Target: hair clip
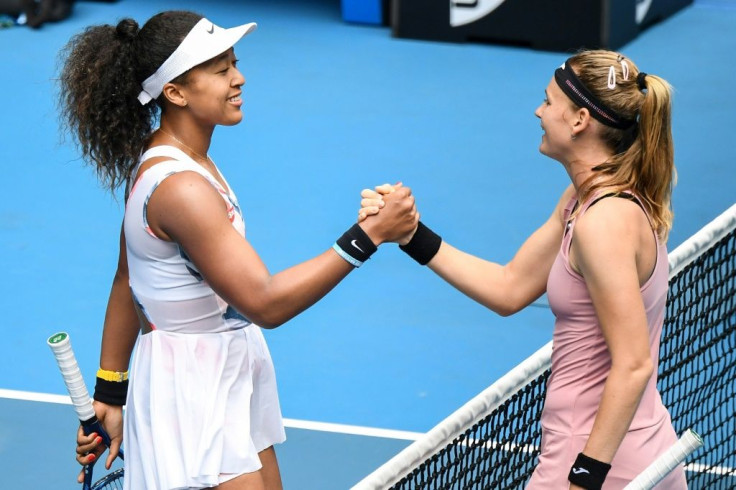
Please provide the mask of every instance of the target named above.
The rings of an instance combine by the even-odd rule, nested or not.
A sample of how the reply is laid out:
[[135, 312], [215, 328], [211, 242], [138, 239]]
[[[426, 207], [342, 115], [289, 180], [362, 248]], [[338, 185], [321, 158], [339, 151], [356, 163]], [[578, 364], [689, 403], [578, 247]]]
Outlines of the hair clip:
[[615, 68], [612, 66], [609, 67], [608, 80], [608, 88], [613, 90], [616, 86], [616, 77]]

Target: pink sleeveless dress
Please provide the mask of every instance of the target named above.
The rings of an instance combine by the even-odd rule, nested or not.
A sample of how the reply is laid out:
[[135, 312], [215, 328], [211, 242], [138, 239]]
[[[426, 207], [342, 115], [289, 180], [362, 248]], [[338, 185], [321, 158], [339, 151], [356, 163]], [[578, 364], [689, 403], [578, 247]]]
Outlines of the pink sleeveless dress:
[[[569, 488], [568, 473], [578, 453], [582, 451], [591, 432], [611, 363], [610, 355], [599, 325], [592, 301], [583, 277], [571, 268], [568, 255], [575, 226], [574, 219], [569, 225], [563, 238], [560, 250], [550, 272], [547, 285], [549, 304], [556, 318], [553, 337], [552, 365], [542, 417], [542, 443], [539, 463], [526, 488], [550, 490]], [[657, 390], [655, 373], [647, 385], [628, 432], [611, 463], [612, 467], [603, 485], [604, 490], [622, 489], [677, 440], [668, 411], [664, 406]], [[666, 246], [657, 240], [657, 258], [653, 274], [640, 289], [645, 306], [649, 332], [649, 346], [656, 373], [660, 340], [668, 288], [668, 260]], [[654, 488], [664, 490], [687, 489], [683, 466], [679, 466]], [[574, 197], [565, 207], [565, 220], [569, 217], [576, 201]], [[595, 195], [582, 206], [580, 217], [595, 199]]]

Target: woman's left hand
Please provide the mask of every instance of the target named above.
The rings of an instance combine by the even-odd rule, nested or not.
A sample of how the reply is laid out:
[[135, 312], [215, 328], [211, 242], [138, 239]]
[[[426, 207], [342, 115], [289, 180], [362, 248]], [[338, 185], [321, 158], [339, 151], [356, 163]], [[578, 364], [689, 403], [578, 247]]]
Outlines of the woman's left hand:
[[401, 244], [407, 243], [415, 233], [420, 216], [416, 209], [415, 201], [410, 188], [405, 186], [397, 186], [394, 191], [386, 194], [382, 211], [366, 218], [360, 225], [376, 245], [387, 242], [395, 242]]
[[361, 207], [358, 213], [358, 224], [364, 220], [369, 216], [377, 214], [386, 205], [382, 196], [393, 192], [403, 184], [399, 183], [394, 185], [386, 184], [375, 187], [375, 190], [365, 189], [361, 192]]

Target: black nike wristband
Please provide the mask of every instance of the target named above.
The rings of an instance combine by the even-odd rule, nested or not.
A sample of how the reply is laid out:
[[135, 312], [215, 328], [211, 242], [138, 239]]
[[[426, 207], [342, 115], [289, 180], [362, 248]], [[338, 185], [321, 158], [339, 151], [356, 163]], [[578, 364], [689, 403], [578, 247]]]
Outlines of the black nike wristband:
[[406, 253], [421, 265], [425, 265], [437, 254], [442, 242], [442, 238], [426, 226], [420, 220], [416, 231], [411, 240], [405, 245], [400, 245], [400, 249]]
[[356, 267], [360, 267], [371, 255], [377, 251], [377, 248], [370, 238], [357, 223], [350, 228], [336, 241], [332, 248], [345, 260]]
[[611, 467], [610, 464], [604, 463], [589, 457], [580, 452], [575, 462], [572, 466], [567, 479], [572, 483], [588, 490], [600, 490]]

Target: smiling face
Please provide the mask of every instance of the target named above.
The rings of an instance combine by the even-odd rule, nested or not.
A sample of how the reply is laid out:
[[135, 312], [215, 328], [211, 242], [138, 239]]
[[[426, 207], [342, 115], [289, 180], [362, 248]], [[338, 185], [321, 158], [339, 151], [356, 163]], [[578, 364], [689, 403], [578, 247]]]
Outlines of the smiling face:
[[575, 109], [572, 103], [559, 87], [553, 77], [545, 90], [545, 98], [541, 105], [535, 110], [535, 115], [540, 118], [542, 127], [544, 131], [539, 149], [542, 154], [559, 161], [563, 161], [571, 144], [572, 124]]
[[242, 103], [241, 94], [245, 79], [236, 66], [237, 62], [234, 51], [231, 47], [229, 50], [214, 58], [194, 68], [187, 74], [186, 81], [178, 88], [186, 100], [186, 104], [193, 118], [204, 126], [224, 125], [228, 126], [238, 124], [242, 119], [243, 115], [241, 109]]

